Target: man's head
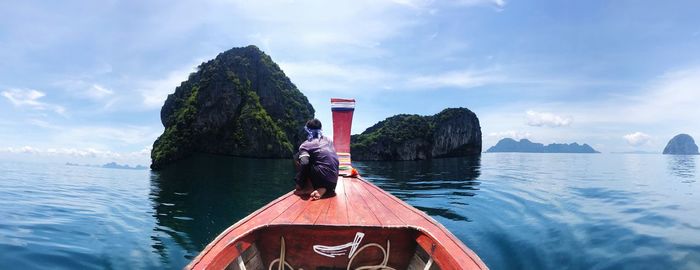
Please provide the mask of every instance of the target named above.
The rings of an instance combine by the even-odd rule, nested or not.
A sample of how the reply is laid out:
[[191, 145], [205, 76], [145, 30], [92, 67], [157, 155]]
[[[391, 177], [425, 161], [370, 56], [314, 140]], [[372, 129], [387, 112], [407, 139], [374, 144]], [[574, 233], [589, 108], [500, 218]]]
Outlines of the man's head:
[[321, 129], [322, 127], [321, 121], [315, 118], [306, 122], [306, 127], [309, 129]]
[[315, 118], [308, 121], [307, 122], [304, 128], [308, 135], [306, 139], [310, 140], [314, 138], [320, 138], [321, 136], [321, 126], [322, 128], [321, 122], [317, 119]]

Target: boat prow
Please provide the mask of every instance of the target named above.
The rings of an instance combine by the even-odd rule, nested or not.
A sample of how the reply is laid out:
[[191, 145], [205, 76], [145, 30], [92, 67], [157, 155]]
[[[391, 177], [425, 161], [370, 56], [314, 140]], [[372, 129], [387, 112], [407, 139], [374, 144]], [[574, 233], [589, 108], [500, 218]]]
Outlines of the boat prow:
[[[439, 223], [421, 211], [409, 205], [358, 176], [352, 177], [342, 172], [338, 180], [335, 196], [314, 201], [289, 193], [268, 204], [227, 229], [213, 240], [185, 269], [384, 269], [488, 269], [478, 256]], [[342, 107], [354, 106], [354, 100], [341, 100], [340, 110], [334, 110], [334, 126], [349, 120], [345, 114], [337, 117], [336, 112], [353, 112]], [[336, 150], [349, 150], [349, 145], [338, 146], [338, 141], [349, 143], [350, 126], [340, 129], [344, 134], [335, 134]], [[349, 154], [346, 162], [341, 161], [341, 171], [352, 171]]]

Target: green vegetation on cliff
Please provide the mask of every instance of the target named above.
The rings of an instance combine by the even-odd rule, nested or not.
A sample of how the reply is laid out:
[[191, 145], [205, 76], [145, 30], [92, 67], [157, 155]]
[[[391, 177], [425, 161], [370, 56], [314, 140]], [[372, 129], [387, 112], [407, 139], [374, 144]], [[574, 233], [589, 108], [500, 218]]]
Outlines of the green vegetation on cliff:
[[197, 72], [193, 73], [169, 96], [161, 110], [161, 120], [165, 128], [164, 133], [155, 141], [151, 155], [152, 159], [152, 168], [157, 169], [197, 152], [263, 158], [285, 158], [291, 156], [294, 145], [300, 143], [304, 138], [302, 127], [306, 120], [314, 117], [314, 110], [305, 97], [270, 57], [253, 45], [242, 48], [235, 48], [220, 54], [214, 59], [200, 65]]
[[353, 135], [351, 139], [351, 149], [354, 160], [406, 160], [427, 159], [438, 157], [456, 156], [479, 153], [481, 152], [481, 132], [478, 119], [474, 113], [464, 108], [448, 108], [433, 116], [426, 116], [403, 114], [393, 116], [379, 122], [358, 135]]
[[153, 160], [177, 159], [181, 158], [192, 149], [190, 139], [192, 136], [192, 123], [194, 122], [197, 112], [196, 103], [198, 92], [198, 87], [194, 86], [190, 90], [186, 99], [180, 99], [176, 101], [182, 105], [173, 115], [169, 117], [168, 121], [171, 125], [165, 128], [164, 132], [154, 143], [151, 156]]
[[352, 141], [351, 148], [353, 152], [365, 152], [369, 151], [378, 144], [385, 145], [396, 145], [413, 140], [428, 140], [432, 137], [432, 133], [434, 125], [429, 117], [405, 114], [400, 114], [388, 118], [374, 125], [361, 134], [352, 136]]
[[241, 108], [240, 115], [232, 125], [233, 133], [229, 139], [222, 142], [226, 144], [228, 149], [236, 149], [233, 154], [241, 156], [255, 156], [254, 150], [263, 148], [268, 151], [272, 151], [279, 152], [291, 155], [293, 147], [283, 130], [279, 127], [278, 123], [273, 120], [260, 103], [258, 95], [253, 91], [250, 90], [243, 93], [244, 102]]

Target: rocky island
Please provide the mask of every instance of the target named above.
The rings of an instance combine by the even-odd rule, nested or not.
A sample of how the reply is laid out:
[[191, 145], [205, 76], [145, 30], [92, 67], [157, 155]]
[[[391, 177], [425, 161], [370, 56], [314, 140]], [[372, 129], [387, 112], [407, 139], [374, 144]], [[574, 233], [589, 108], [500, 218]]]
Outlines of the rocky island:
[[546, 146], [540, 143], [534, 143], [527, 139], [522, 139], [519, 141], [509, 138], [504, 138], [498, 142], [495, 146], [490, 147], [486, 152], [488, 153], [499, 152], [513, 152], [536, 153], [600, 153], [587, 144], [579, 145], [578, 143], [564, 144], [559, 144], [555, 143], [547, 145]]
[[249, 46], [240, 48], [234, 48], [220, 54], [214, 59], [201, 64], [196, 72], [191, 74], [188, 79], [175, 89], [174, 93], [169, 95], [161, 111], [161, 121], [165, 128], [164, 132], [154, 143], [151, 155], [152, 162], [151, 168], [157, 170], [172, 162], [185, 158], [194, 153], [204, 153], [263, 158], [290, 158], [296, 145], [306, 137], [301, 128], [307, 119], [314, 118], [314, 109], [304, 96], [270, 57], [255, 46]]
[[687, 134], [679, 134], [672, 138], [668, 143], [664, 149], [662, 154], [679, 155], [696, 155], [700, 154], [698, 151], [698, 147], [695, 143], [693, 138]]
[[402, 114], [390, 117], [372, 126], [361, 133], [351, 137], [351, 148], [353, 160], [421, 160], [435, 158], [461, 156], [480, 153], [482, 148], [481, 128], [477, 116], [467, 108], [448, 108], [439, 113], [432, 116], [425, 116]]
[[127, 164], [122, 165], [115, 162], [112, 162], [101, 165], [97, 165], [83, 164], [83, 165], [75, 163], [68, 162], [64, 164], [67, 166], [92, 167], [99, 168], [119, 169], [138, 170], [144, 170], [148, 168], [142, 165], [136, 165], [132, 167]]

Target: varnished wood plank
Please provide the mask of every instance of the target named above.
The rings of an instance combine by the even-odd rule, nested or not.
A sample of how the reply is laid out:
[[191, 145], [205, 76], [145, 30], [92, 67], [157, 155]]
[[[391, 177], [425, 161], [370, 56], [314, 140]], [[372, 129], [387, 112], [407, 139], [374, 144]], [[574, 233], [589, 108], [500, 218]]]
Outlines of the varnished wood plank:
[[349, 178], [345, 178], [344, 181], [345, 191], [347, 195], [348, 215], [348, 223], [350, 224], [373, 225], [377, 226], [381, 224], [374, 215], [369, 209], [367, 205], [360, 195], [352, 188], [353, 183], [351, 183], [357, 179]]
[[[410, 225], [409, 219], [409, 215], [413, 215], [413, 212], [400, 205], [397, 205], [397, 203], [389, 197], [387, 193], [382, 190], [376, 189], [371, 186], [365, 186], [365, 190], [374, 197], [377, 201], [383, 205], [397, 217], [402, 223]], [[417, 220], [416, 218], [412, 220]]]
[[385, 226], [398, 225], [406, 225], [403, 221], [396, 216], [394, 212], [372, 194], [367, 188], [367, 184], [363, 181], [356, 180], [358, 181], [353, 181], [352, 187], [355, 192], [361, 196], [371, 211], [378, 219], [381, 224]]
[[[195, 265], [198, 267], [205, 269], [222, 269], [229, 265], [233, 262], [236, 257], [240, 256], [241, 252], [238, 250], [243, 250], [251, 246], [254, 240], [254, 236], [251, 233], [242, 237], [242, 239], [234, 244], [223, 243], [221, 242], [217, 245], [216, 249], [219, 250], [215, 253], [209, 253], [211, 254], [206, 261], [202, 261], [202, 265]], [[242, 248], [239, 249], [237, 246], [239, 243]]]
[[[391, 244], [388, 265], [397, 269], [406, 269], [410, 259], [416, 248], [416, 244], [414, 240], [416, 236], [416, 230], [408, 228], [397, 228], [388, 230], [376, 227], [364, 227], [310, 226], [297, 225], [293, 226], [274, 226], [266, 228], [261, 231], [259, 241], [263, 264], [269, 266], [270, 262], [280, 257], [280, 238], [284, 236], [285, 242], [286, 261], [296, 269], [317, 269], [321, 266], [336, 269], [346, 269], [349, 261], [347, 254], [332, 258], [320, 255], [314, 252], [312, 246], [317, 244], [331, 246], [346, 244], [354, 239], [356, 233], [361, 231], [365, 234], [360, 246], [371, 243], [375, 243], [386, 249], [388, 239]], [[360, 266], [375, 265], [383, 260], [383, 253], [377, 247], [370, 247], [362, 251], [353, 262], [353, 269]]]
[[[294, 224], [295, 220], [301, 221], [310, 221], [315, 214], [315, 223], [329, 221], [333, 217], [343, 216], [339, 212], [344, 204], [349, 223], [364, 226], [354, 226], [366, 232], [372, 226], [395, 224], [396, 220], [391, 223], [384, 221], [383, 216], [389, 211], [399, 220], [409, 226], [421, 229], [423, 235], [413, 239], [412, 243], [421, 245], [425, 249], [430, 250], [435, 263], [445, 269], [488, 269], [478, 257], [460, 241], [439, 223], [421, 211], [411, 206], [371, 184], [363, 180], [344, 178], [338, 182], [340, 188], [335, 189], [339, 196], [325, 199], [321, 204], [312, 205], [314, 202], [304, 201], [293, 195], [286, 195], [247, 217], [228, 229], [213, 241], [187, 268], [205, 269], [203, 268], [221, 269], [227, 266], [238, 256], [240, 248], [235, 248], [238, 244], [251, 245], [251, 240], [259, 241], [259, 235], [253, 238], [252, 234], [244, 235], [254, 228], [266, 229], [268, 225], [281, 223], [288, 224]], [[318, 242], [324, 241], [349, 228], [331, 227], [325, 227], [331, 229], [327, 235], [313, 235]], [[406, 258], [402, 261], [406, 263], [406, 267], [411, 258], [412, 253], [408, 253]], [[292, 233], [297, 230], [292, 228], [300, 225], [289, 227], [288, 233]], [[322, 227], [308, 225], [315, 231]], [[303, 261], [304, 257], [300, 257], [295, 260]], [[308, 232], [304, 237], [313, 234]], [[367, 258], [369, 262], [375, 259]], [[377, 252], [371, 251], [368, 255]], [[238, 239], [234, 244], [233, 239]], [[265, 257], [261, 256], [264, 263]]]
[[304, 210], [292, 223], [299, 224], [314, 224], [320, 215], [326, 211], [327, 211], [329, 202], [328, 198], [323, 198], [323, 199], [312, 201], [313, 200], [304, 201], [307, 205]]
[[327, 212], [328, 212], [331, 205], [334, 204], [334, 201], [330, 200], [330, 198], [326, 198], [328, 199], [325, 199], [325, 206], [323, 206], [323, 208], [320, 214], [313, 223], [313, 224], [317, 224], [319, 220], [323, 219], [327, 216]]
[[298, 197], [295, 203], [288, 208], [276, 218], [269, 223], [271, 224], [292, 224], [295, 219], [308, 207], [308, 201], [302, 199]]
[[330, 225], [348, 224], [346, 197], [344, 185], [344, 179], [340, 176], [336, 187], [336, 196], [326, 199], [330, 202], [327, 210], [325, 214], [322, 214], [316, 222], [317, 225], [327, 224]]

